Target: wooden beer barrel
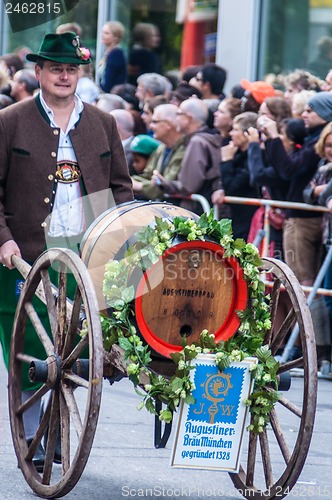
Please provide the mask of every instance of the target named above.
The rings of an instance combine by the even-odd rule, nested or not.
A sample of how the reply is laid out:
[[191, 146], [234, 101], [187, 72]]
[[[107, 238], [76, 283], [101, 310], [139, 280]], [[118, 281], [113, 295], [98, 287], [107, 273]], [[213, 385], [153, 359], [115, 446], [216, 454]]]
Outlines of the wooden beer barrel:
[[119, 205], [108, 210], [101, 214], [88, 228], [83, 237], [80, 248], [81, 250], [81, 257], [85, 264], [92, 279], [96, 293], [100, 311], [106, 311], [107, 307], [102, 290], [106, 263], [111, 259], [121, 260], [126, 250], [136, 241], [132, 237], [145, 226], [153, 224], [156, 216], [169, 219], [179, 216], [189, 217], [198, 219], [196, 215], [186, 210], [168, 203], [138, 201], [134, 201]]
[[[145, 272], [141, 272], [136, 276], [135, 313], [138, 330], [154, 351], [167, 357], [174, 351], [180, 351], [183, 337], [186, 336], [188, 343], [197, 342], [203, 328], [215, 334], [216, 340], [226, 340], [235, 333], [240, 323], [236, 311], [245, 309], [247, 305], [248, 293], [242, 270], [235, 258], [225, 258], [223, 248], [215, 242], [195, 240], [190, 242], [178, 239], [165, 253], [153, 267]], [[105, 212], [90, 227], [84, 236], [81, 247], [82, 258], [92, 277], [101, 310], [106, 310], [106, 303], [102, 293], [105, 265], [109, 259], [121, 259], [126, 249], [134, 243], [134, 234], [145, 226], [154, 224], [155, 216], [170, 219], [180, 216], [197, 219], [197, 215], [189, 211], [166, 203], [152, 202], [131, 202]]]

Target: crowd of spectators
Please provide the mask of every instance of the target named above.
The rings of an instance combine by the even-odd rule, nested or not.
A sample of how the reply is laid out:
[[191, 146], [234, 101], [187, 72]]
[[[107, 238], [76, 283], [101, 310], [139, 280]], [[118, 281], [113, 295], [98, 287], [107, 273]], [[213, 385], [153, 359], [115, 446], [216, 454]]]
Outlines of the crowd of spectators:
[[[226, 95], [224, 88], [227, 77], [226, 69], [214, 63], [191, 66], [171, 79], [162, 73], [161, 59], [156, 51], [160, 37], [158, 28], [148, 23], [139, 23], [134, 30], [135, 39], [127, 61], [120, 45], [125, 33], [122, 23], [108, 22], [102, 28], [102, 40], [105, 50], [102, 60], [96, 63], [97, 83], [95, 83], [91, 66], [83, 69], [77, 91], [82, 100], [93, 104], [115, 117], [126, 156], [136, 198], [147, 200], [168, 200], [199, 213], [203, 209], [189, 199], [192, 193], [203, 195], [211, 204], [220, 207], [220, 214], [226, 213], [232, 218], [234, 238], [239, 237], [252, 241], [263, 222], [262, 211], [255, 206], [232, 204], [225, 211], [224, 196], [237, 196], [251, 198], [263, 198], [325, 206], [332, 212], [332, 69], [327, 72], [325, 82], [307, 71], [297, 69], [285, 75], [253, 82], [243, 79]], [[289, 208], [279, 214], [285, 222], [277, 227], [271, 226], [270, 255], [285, 260], [303, 285], [312, 286], [331, 241], [330, 216], [314, 211]], [[0, 56], [0, 109], [24, 99], [31, 99], [39, 91], [32, 67], [14, 53]], [[319, 361], [331, 359], [331, 332], [317, 336]], [[326, 277], [326, 287], [332, 289], [332, 265]], [[332, 326], [332, 311], [331, 300], [326, 300]], [[66, 25], [65, 30], [80, 29]]]

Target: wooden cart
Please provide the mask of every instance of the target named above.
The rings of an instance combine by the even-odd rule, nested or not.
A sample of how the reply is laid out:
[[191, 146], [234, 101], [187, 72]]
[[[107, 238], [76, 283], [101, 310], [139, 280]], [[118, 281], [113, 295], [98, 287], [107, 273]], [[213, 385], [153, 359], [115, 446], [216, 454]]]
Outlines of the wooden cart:
[[[67, 249], [51, 249], [41, 255], [31, 268], [21, 259], [13, 257], [14, 264], [26, 279], [20, 295], [14, 323], [10, 367], [9, 399], [10, 419], [14, 446], [22, 473], [33, 491], [41, 497], [52, 498], [64, 496], [75, 486], [84, 470], [92, 445], [97, 424], [101, 399], [103, 378], [116, 379], [118, 374], [125, 374], [125, 364], [119, 347], [104, 352], [99, 310], [107, 308], [101, 291], [105, 263], [111, 258], [119, 258], [139, 228], [153, 223], [155, 216], [170, 218], [175, 216], [196, 217], [192, 213], [165, 203], [133, 202], [105, 212], [89, 229], [83, 239], [81, 258]], [[270, 281], [272, 327], [264, 339], [275, 355], [296, 322], [298, 323], [303, 357], [281, 365], [279, 372], [282, 383], [283, 396], [270, 414], [270, 426], [258, 436], [250, 432], [246, 433], [243, 453], [246, 457], [239, 473], [229, 474], [235, 486], [246, 498], [283, 498], [295, 484], [304, 466], [312, 435], [316, 405], [317, 377], [316, 347], [311, 317], [305, 296], [295, 276], [283, 262], [264, 257], [261, 271]], [[236, 309], [242, 308], [245, 295], [243, 284], [239, 284], [237, 274], [233, 273], [234, 279], [223, 285], [211, 283], [215, 299], [212, 307], [206, 293], [192, 294], [190, 309], [198, 308], [203, 313], [190, 319], [190, 315], [172, 314], [174, 321], [165, 320], [160, 330], [154, 320], [170, 288], [171, 278], [165, 274], [148, 296], [147, 302], [140, 298], [140, 330], [145, 329], [154, 350], [159, 351], [158, 343], [165, 347], [165, 356], [156, 355], [153, 370], [164, 374], [172, 373], [174, 364], [168, 359], [169, 345], [179, 349], [183, 332], [195, 341], [203, 328], [218, 332], [221, 339], [234, 334], [237, 328]], [[46, 394], [50, 395], [46, 409], [35, 437], [28, 449], [23, 422], [23, 413]], [[174, 252], [181, 261], [188, 262], [194, 252], [195, 258], [205, 261], [207, 253], [219, 252], [207, 242], [174, 242]], [[27, 321], [31, 322], [46, 352], [45, 359], [37, 359], [24, 353], [25, 330]], [[21, 372], [26, 363], [29, 367], [31, 379], [42, 384], [27, 402], [21, 402]], [[284, 395], [290, 384], [289, 370], [303, 367], [303, 393], [300, 401], [293, 401], [291, 390]], [[32, 462], [32, 458], [47, 429], [48, 435], [44, 471], [39, 475]], [[47, 333], [34, 305], [36, 296], [41, 297], [47, 306], [51, 337]], [[53, 464], [58, 429], [61, 433], [62, 451], [62, 465]], [[76, 292], [72, 302], [67, 299], [67, 276], [70, 271], [76, 282]], [[290, 310], [280, 323], [278, 312], [286, 296], [289, 300]], [[87, 334], [78, 340], [77, 332], [82, 320], [82, 310], [88, 326]], [[56, 290], [50, 280], [48, 272], [52, 265], [59, 270]], [[282, 420], [291, 418], [293, 433], [283, 429]], [[179, 294], [175, 299], [183, 305], [188, 298]], [[218, 259], [223, 272], [224, 260]], [[271, 455], [280, 457], [272, 462]], [[187, 282], [185, 288], [190, 289], [191, 284]], [[183, 284], [175, 283], [180, 290]], [[211, 312], [205, 317], [205, 309]], [[164, 299], [161, 290], [166, 290]], [[236, 265], [228, 262], [227, 267]], [[267, 385], [267, 390], [275, 390]]]

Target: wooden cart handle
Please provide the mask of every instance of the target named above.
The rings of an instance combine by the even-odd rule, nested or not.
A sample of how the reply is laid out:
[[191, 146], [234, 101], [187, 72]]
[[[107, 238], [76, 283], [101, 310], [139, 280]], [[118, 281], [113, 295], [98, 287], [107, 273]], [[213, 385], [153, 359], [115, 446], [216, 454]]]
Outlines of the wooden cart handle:
[[14, 254], [11, 257], [11, 261], [12, 263], [15, 267], [21, 274], [21, 275], [25, 278], [25, 280], [31, 269], [31, 266], [24, 260], [20, 257]]
[[[26, 279], [32, 267], [23, 259], [17, 255], [13, 254], [11, 258], [12, 263], [15, 267], [20, 273], [24, 279]], [[44, 290], [42, 283], [40, 283], [37, 288], [35, 292], [35, 295], [45, 304], [46, 304], [46, 300]], [[53, 288], [55, 292], [57, 292], [56, 288], [52, 285], [52, 290]]]
[[[14, 254], [11, 257], [12, 263], [20, 273], [24, 279], [26, 279], [32, 267], [26, 261]], [[46, 305], [47, 303], [45, 296], [44, 288], [42, 282], [38, 286], [34, 294]], [[69, 320], [72, 311], [72, 301], [68, 297], [66, 301], [67, 305], [67, 316]], [[51, 287], [56, 297], [58, 293], [58, 288], [51, 283]]]

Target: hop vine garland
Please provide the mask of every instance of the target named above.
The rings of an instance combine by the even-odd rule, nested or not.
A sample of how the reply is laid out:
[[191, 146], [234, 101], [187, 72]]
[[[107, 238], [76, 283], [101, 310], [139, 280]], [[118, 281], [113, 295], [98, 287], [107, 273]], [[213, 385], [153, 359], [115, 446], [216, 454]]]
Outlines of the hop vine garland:
[[[154, 227], [147, 226], [136, 234], [136, 242], [129, 248], [121, 261], [112, 260], [107, 263], [104, 277], [103, 290], [109, 309], [109, 316], [101, 315], [102, 330], [105, 350], [110, 350], [113, 344], [118, 344], [124, 351], [124, 358], [128, 363], [127, 372], [137, 391], [143, 398], [138, 408], [145, 408], [152, 413], [157, 414], [155, 403], [157, 399], [166, 405], [166, 409], [160, 411], [159, 419], [169, 423], [181, 400], [189, 404], [195, 401], [191, 393], [195, 388], [190, 378], [190, 372], [193, 368], [189, 363], [200, 353], [216, 353], [216, 362], [221, 372], [232, 362], [240, 361], [247, 357], [256, 356], [260, 363], [250, 366], [255, 381], [253, 393], [244, 402], [249, 408], [252, 418], [248, 429], [256, 433], [261, 433], [269, 422], [269, 414], [280, 396], [277, 390], [268, 390], [267, 386], [277, 388], [276, 377], [279, 365], [263, 341], [266, 331], [271, 328], [269, 305], [269, 296], [265, 295], [265, 286], [261, 279], [258, 267], [261, 263], [257, 248], [241, 239], [233, 239], [230, 219], [215, 220], [211, 210], [210, 214], [204, 214], [196, 221], [178, 216], [171, 221], [156, 217]], [[188, 346], [184, 338], [182, 351], [174, 353], [170, 356], [177, 366], [174, 375], [169, 379], [155, 373], [148, 367], [152, 359], [149, 346], [144, 345], [133, 324], [135, 290], [133, 285], [128, 285], [131, 272], [138, 267], [144, 271], [151, 268], [172, 244], [175, 237], [179, 236], [189, 241], [211, 239], [220, 244], [225, 250], [224, 257], [236, 257], [243, 270], [249, 293], [249, 303], [247, 309], [237, 312], [240, 322], [238, 333], [228, 340], [216, 343], [214, 335], [205, 330], [201, 333], [199, 342]], [[140, 391], [140, 379], [143, 374], [150, 381], [144, 385], [145, 394]]]

